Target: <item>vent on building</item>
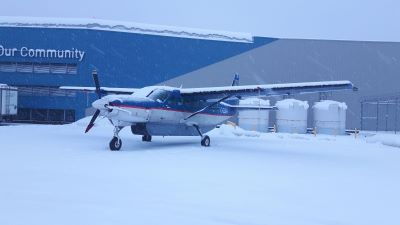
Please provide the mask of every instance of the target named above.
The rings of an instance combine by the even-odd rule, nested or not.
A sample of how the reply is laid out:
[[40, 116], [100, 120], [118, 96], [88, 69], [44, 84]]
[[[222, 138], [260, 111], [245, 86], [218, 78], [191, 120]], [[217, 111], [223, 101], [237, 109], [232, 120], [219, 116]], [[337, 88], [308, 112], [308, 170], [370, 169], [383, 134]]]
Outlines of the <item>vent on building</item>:
[[0, 72], [16, 72], [16, 63], [12, 62], [0, 62]]
[[32, 73], [33, 71], [33, 64], [31, 63], [17, 63], [17, 72]]
[[25, 73], [50, 74], [48, 73], [55, 74], [77, 74], [78, 72], [78, 65], [73, 63], [43, 63], [23, 62], [0, 62], [0, 72], [8, 72], [6, 73], [15, 72]]

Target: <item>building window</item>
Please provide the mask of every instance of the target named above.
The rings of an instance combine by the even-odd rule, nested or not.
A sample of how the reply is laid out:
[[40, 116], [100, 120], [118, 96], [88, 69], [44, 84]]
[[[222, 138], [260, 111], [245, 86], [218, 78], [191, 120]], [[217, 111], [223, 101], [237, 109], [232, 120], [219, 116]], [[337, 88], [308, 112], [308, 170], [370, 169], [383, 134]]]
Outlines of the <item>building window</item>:
[[66, 110], [65, 113], [65, 121], [68, 122], [74, 122], [75, 120], [75, 110]]
[[0, 72], [16, 72], [16, 63], [8, 62], [0, 62]]
[[25, 121], [30, 120], [30, 109], [19, 108], [18, 111], [17, 117], [19, 121], [20, 120]]
[[21, 96], [38, 96], [65, 97], [76, 97], [77, 91], [63, 90], [56, 87], [36, 86], [18, 86], [18, 95]]
[[46, 121], [47, 119], [47, 110], [45, 109], [32, 109], [31, 112], [31, 118], [33, 121], [42, 122]]
[[64, 64], [59, 63], [55, 64], [51, 64], [51, 73], [60, 74], [66, 74], [67, 72], [67, 64]]
[[77, 74], [77, 64], [67, 64], [67, 74]]
[[31, 63], [17, 63], [16, 66], [16, 70], [17, 72], [32, 73], [33, 71], [33, 64]]
[[75, 121], [75, 110], [63, 109], [39, 109], [23, 108], [19, 108], [18, 111], [17, 118], [16, 116], [16, 121], [22, 122], [39, 123], [70, 123]]
[[34, 65], [34, 73], [50, 73], [50, 64], [48, 63], [36, 63], [32, 64]]
[[77, 74], [78, 72], [78, 67], [76, 63], [43, 63], [23, 62], [0, 62], [0, 72], [16, 72], [25, 73], [48, 74]]
[[56, 109], [49, 109], [48, 112], [48, 120], [51, 121], [60, 122], [64, 121], [64, 110]]

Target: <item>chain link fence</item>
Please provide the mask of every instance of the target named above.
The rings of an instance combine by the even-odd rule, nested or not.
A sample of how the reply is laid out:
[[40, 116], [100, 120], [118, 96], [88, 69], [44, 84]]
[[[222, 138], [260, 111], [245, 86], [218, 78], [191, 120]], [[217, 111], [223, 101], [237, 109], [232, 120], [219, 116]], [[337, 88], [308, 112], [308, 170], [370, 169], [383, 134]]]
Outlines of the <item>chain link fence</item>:
[[392, 95], [381, 96], [369, 97], [361, 99], [360, 104], [361, 102], [361, 130], [380, 131], [384, 131], [398, 133], [400, 129], [400, 92]]

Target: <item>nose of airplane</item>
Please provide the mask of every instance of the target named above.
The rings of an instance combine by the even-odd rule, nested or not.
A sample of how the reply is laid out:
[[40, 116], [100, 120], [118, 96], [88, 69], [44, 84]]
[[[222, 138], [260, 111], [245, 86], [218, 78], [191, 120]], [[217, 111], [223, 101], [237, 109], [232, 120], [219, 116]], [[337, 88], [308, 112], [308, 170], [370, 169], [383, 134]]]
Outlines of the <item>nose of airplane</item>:
[[103, 98], [102, 98], [100, 99], [99, 99], [93, 102], [92, 105], [95, 108], [100, 110], [107, 109], [106, 106], [108, 105], [109, 101]]

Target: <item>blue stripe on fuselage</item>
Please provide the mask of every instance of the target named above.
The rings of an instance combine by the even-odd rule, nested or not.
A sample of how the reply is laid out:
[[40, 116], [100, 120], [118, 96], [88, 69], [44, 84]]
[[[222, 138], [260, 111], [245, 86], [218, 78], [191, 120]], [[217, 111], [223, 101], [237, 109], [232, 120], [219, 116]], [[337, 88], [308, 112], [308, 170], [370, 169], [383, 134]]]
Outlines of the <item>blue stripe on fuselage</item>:
[[[202, 104], [199, 102], [193, 102], [197, 105], [191, 104], [181, 104], [173, 103], [175, 104], [170, 104], [163, 102], [162, 103], [154, 101], [122, 101], [124, 102], [118, 100], [110, 102], [110, 106], [124, 107], [129, 108], [152, 109], [160, 110], [173, 111], [189, 113], [193, 113], [202, 109], [212, 103]], [[236, 109], [219, 104], [218, 105], [208, 108], [200, 113], [203, 114], [219, 116], [232, 116], [236, 113]]]

